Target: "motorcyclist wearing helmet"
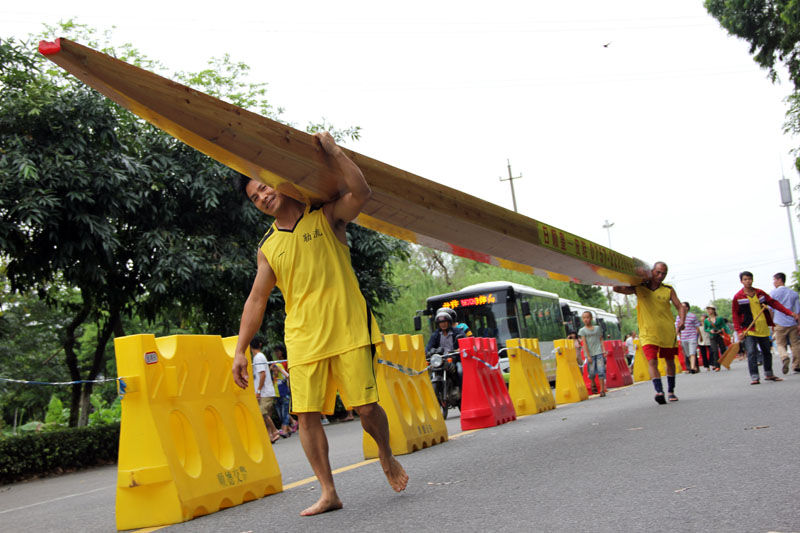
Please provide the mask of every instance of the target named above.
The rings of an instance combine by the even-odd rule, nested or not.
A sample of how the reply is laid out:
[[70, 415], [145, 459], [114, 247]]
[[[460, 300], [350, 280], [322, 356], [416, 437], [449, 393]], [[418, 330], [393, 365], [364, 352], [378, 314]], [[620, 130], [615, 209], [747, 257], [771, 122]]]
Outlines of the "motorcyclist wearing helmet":
[[458, 349], [458, 339], [465, 337], [465, 334], [460, 330], [453, 329], [453, 319], [449, 312], [450, 310], [446, 308], [440, 308], [435, 315], [434, 321], [436, 325], [436, 329], [431, 335], [426, 347], [426, 354], [435, 349], [441, 348], [443, 353], [451, 352]]

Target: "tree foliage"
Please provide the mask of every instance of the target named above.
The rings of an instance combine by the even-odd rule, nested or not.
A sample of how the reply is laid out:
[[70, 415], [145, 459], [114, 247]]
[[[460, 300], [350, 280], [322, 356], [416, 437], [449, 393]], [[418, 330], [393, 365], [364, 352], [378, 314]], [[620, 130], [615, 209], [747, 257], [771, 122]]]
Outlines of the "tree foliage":
[[[0, 260], [0, 377], [28, 380], [49, 381], [63, 381], [69, 379], [62, 363], [62, 335], [69, 320], [59, 310], [50, 307], [34, 293], [16, 293], [12, 292], [5, 276], [5, 267]], [[17, 427], [30, 420], [42, 420], [49, 393], [40, 386], [32, 386], [0, 381], [0, 425], [13, 426], [16, 420]]]
[[758, 64], [767, 69], [772, 80], [777, 80], [776, 63], [781, 62], [788, 68], [790, 78], [796, 90], [800, 89], [800, 13], [800, 0], [705, 0], [705, 6], [709, 13], [731, 34], [750, 42], [750, 52]]
[[[7, 260], [6, 274], [10, 290], [21, 294], [34, 289], [50, 307], [62, 311], [63, 332], [59, 336], [71, 380], [95, 379], [105, 367], [110, 337], [126, 333], [125, 323], [167, 323], [175, 329], [226, 335], [236, 334], [241, 310], [255, 271], [255, 252], [258, 241], [270, 222], [234, 190], [230, 170], [139, 119], [76, 80], [46, 65], [30, 46], [0, 41], [0, 249]], [[361, 228], [350, 228], [354, 266], [368, 300], [374, 305], [394, 295], [382, 265], [404, 248], [402, 244]], [[198, 88], [262, 112], [272, 112], [261, 83], [249, 85], [241, 78], [247, 71], [246, 65], [224, 58], [200, 73], [183, 77]], [[70, 425], [88, 422], [92, 384], [72, 386]], [[270, 297], [270, 312], [264, 324], [274, 338], [282, 337], [282, 303], [278, 293]], [[81, 340], [86, 325], [93, 325], [94, 339], [90, 357], [81, 357]], [[358, 127], [334, 132], [335, 136], [358, 135]], [[122, 51], [127, 60], [138, 55], [127, 46]], [[324, 121], [310, 127], [329, 126]]]

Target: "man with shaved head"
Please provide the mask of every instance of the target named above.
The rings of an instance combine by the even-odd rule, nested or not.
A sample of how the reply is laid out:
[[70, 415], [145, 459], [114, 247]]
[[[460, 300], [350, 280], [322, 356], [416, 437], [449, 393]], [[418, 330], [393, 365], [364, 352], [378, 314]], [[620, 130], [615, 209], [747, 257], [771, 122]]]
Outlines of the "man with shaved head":
[[[679, 401], [674, 392], [675, 386], [675, 357], [678, 353], [676, 332], [682, 331], [685, 326], [686, 312], [672, 287], [663, 283], [668, 271], [667, 264], [659, 260], [649, 272], [641, 272], [645, 280], [638, 286], [615, 286], [614, 291], [623, 294], [635, 294], [637, 298], [637, 309], [640, 338], [640, 344], [647, 360], [652, 381], [656, 392], [655, 401], [662, 406], [668, 400], [672, 402]], [[662, 380], [658, 367], [658, 357], [665, 359], [668, 384], [667, 398], [664, 396]], [[673, 321], [670, 303], [677, 309], [679, 317], [676, 326]]]

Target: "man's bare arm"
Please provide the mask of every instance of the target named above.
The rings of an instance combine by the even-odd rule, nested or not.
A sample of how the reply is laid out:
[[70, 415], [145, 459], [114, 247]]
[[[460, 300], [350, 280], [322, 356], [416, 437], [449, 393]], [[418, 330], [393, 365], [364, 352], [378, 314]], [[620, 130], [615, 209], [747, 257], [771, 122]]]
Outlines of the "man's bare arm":
[[259, 379], [258, 383], [255, 388], [256, 388], [256, 396], [260, 398], [260, 391], [263, 387], [266, 379], [266, 371], [263, 371], [259, 372]]
[[[652, 277], [651, 271], [644, 268], [640, 266], [635, 268], [635, 272], [641, 277], [644, 283], [649, 283]], [[622, 294], [631, 295], [635, 295], [636, 291], [636, 286], [613, 286], [613, 291]]]
[[257, 255], [257, 261], [258, 267], [256, 276], [243, 310], [237, 344], [235, 351], [232, 371], [235, 383], [242, 388], [246, 388], [248, 384], [247, 361], [245, 354], [250, 342], [261, 325], [269, 296], [276, 283], [275, 275], [263, 253], [259, 251]]
[[670, 294], [670, 299], [672, 303], [675, 307], [678, 312], [679, 316], [679, 322], [677, 328], [679, 332], [683, 330], [685, 325], [686, 311], [678, 298], [676, 293], [674, 289], [671, 289]]
[[325, 206], [325, 212], [333, 228], [356, 219], [371, 195], [371, 190], [365, 179], [361, 170], [344, 152], [335, 142], [332, 136], [326, 132], [315, 134], [323, 149], [339, 168], [344, 187], [344, 191], [338, 199]]

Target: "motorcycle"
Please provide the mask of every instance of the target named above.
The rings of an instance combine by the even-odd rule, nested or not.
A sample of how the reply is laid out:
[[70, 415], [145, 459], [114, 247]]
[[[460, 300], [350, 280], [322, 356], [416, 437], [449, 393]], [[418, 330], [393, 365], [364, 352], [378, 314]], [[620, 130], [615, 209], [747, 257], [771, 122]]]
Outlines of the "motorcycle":
[[460, 352], [444, 353], [443, 348], [437, 348], [428, 352], [427, 359], [430, 367], [429, 372], [435, 395], [442, 409], [444, 419], [448, 418], [448, 412], [451, 407], [461, 407], [461, 388], [462, 382], [461, 375]]

